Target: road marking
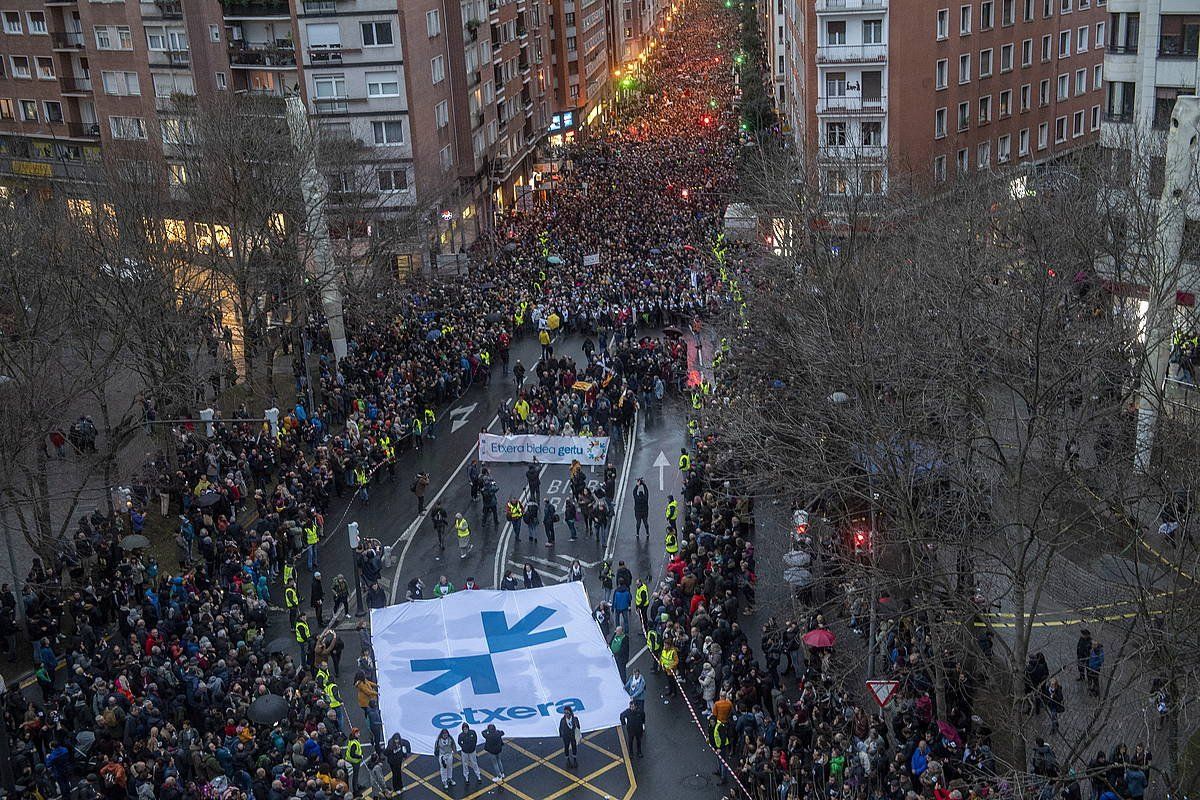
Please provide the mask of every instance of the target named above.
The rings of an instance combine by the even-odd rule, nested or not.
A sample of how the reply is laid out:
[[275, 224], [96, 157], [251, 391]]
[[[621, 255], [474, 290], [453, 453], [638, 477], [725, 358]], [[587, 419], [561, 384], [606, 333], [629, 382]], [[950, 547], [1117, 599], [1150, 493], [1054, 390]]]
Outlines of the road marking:
[[619, 526], [633, 455], [636, 447], [637, 433], [638, 413], [635, 409], [631, 425], [631, 433], [630, 440], [627, 445], [622, 472], [614, 501], [613, 513], [609, 521], [608, 536], [605, 549], [605, 560], [610, 560], [615, 552], [616, 538], [616, 533]]
[[[565, 573], [560, 573], [552, 572], [548, 570], [534, 567], [534, 571], [546, 579], [558, 583], [565, 581]], [[519, 571], [523, 571], [524, 563], [518, 561], [514, 559], [509, 559], [507, 563]]]
[[[494, 588], [499, 589], [503, 573], [503, 567], [507, 558], [506, 551], [513, 534], [513, 525], [508, 521], [502, 530], [497, 546], [494, 565]], [[528, 480], [525, 487], [522, 491], [519, 498], [523, 508], [528, 503], [529, 495]], [[549, 464], [544, 464], [539, 472], [539, 479], [543, 476]]]
[[465, 406], [457, 407], [451, 410], [449, 414], [452, 420], [451, 433], [455, 432], [467, 424], [469, 417], [478, 406], [478, 402]]
[[631, 665], [637, 661], [640, 657], [648, 652], [648, 646], [644, 645], [636, 654], [629, 659], [627, 663], [627, 667]]
[[664, 451], [660, 451], [652, 466], [658, 469], [659, 492], [665, 492], [664, 469], [669, 467], [670, 463], [666, 456]]
[[[389, 598], [393, 603], [397, 602], [397, 593], [401, 578], [403, 565], [410, 547], [416, 536], [417, 531], [431, 508], [435, 505], [477, 451], [473, 446], [466, 454], [446, 481], [426, 505], [426, 511], [417, 515], [409, 526], [393, 544], [391, 548], [393, 552], [400, 542], [404, 540], [404, 546], [397, 561]], [[496, 414], [484, 430], [490, 430], [499, 419]]]
[[556, 557], [565, 561], [572, 562], [578, 560], [581, 565], [586, 568], [593, 568], [599, 565], [601, 561], [590, 562], [588, 561], [584, 561], [572, 555], [559, 553], [561, 554], [556, 554]]

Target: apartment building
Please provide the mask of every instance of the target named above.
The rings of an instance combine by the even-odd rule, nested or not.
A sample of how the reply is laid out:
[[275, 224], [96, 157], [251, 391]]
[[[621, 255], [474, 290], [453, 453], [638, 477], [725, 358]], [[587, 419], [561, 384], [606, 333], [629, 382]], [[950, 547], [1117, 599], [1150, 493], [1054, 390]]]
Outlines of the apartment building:
[[[550, 61], [549, 6], [537, 0], [266, 0], [241, 4], [235, 0], [130, 0], [10, 0], [0, 8], [0, 182], [80, 179], [87, 169], [128, 142], [161, 143], [169, 170], [172, 149], [183, 144], [173, 102], [183, 96], [210, 97], [226, 91], [302, 98], [314, 123], [325, 135], [343, 137], [358, 145], [373, 179], [374, 209], [382, 214], [428, 211], [431, 251], [458, 251], [488, 226], [493, 211], [515, 201], [532, 171], [535, 151], [553, 116]], [[186, 180], [185, 174], [172, 170], [172, 179]], [[329, 176], [335, 193], [339, 176]]]
[[831, 194], [851, 192], [883, 193], [892, 177], [945, 180], [948, 176], [1020, 163], [1051, 161], [1099, 137], [1103, 91], [1103, 55], [1109, 15], [1100, 0], [977, 0], [945, 6], [942, 0], [906, 6], [902, 13], [891, 13], [890, 0], [782, 0], [782, 14], [772, 14], [773, 68], [783, 116], [796, 142], [816, 155], [824, 191]]
[[551, 128], [555, 136], [569, 141], [580, 128], [593, 123], [603, 114], [612, 83], [608, 41], [609, 15], [608, 0], [550, 0], [552, 19], [552, 76], [556, 106]]

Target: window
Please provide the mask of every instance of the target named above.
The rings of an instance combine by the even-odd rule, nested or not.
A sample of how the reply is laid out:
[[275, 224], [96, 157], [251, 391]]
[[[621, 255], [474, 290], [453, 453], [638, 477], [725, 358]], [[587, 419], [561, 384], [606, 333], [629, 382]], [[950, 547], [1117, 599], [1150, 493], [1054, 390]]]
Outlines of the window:
[[971, 6], [965, 5], [960, 7], [960, 35], [968, 35], [971, 31]]
[[1060, 13], [1065, 14], [1070, 13], [1072, 9], [1072, 0], [1060, 0]]
[[848, 193], [848, 183], [844, 171], [840, 170], [827, 170], [825, 178], [825, 191], [829, 194], [840, 195]]
[[1031, 84], [1022, 84], [1020, 91], [1020, 111], [1025, 112], [1029, 111], [1031, 107]]
[[1054, 0], [1043, 0], [1042, 3], [1043, 6], [1042, 13], [1043, 18], [1049, 18], [1053, 15], [1054, 5]]
[[1072, 122], [1072, 136], [1076, 138], [1084, 135], [1085, 129], [1085, 113], [1083, 110], [1074, 111]]
[[1067, 74], [1062, 74], [1058, 76], [1057, 83], [1057, 100], [1062, 101], [1069, 98], [1070, 90], [1070, 76]]
[[942, 182], [946, 180], [946, 155], [939, 155], [934, 158], [933, 163], [933, 176], [935, 181]]
[[1100, 115], [1101, 107], [1098, 105], [1094, 105], [1091, 109], [1090, 129], [1093, 131], [1099, 130], [1100, 126]]
[[221, 91], [227, 90], [228, 85], [226, 72], [215, 72], [215, 80], [216, 88]]
[[20, 100], [19, 103], [21, 110], [21, 114], [22, 120], [29, 122], [35, 122], [39, 120], [37, 102], [33, 100]]
[[846, 145], [846, 123], [843, 121], [831, 121], [826, 123], [825, 134], [825, 146], [842, 146]]
[[186, 166], [182, 164], [168, 164], [168, 181], [171, 186], [176, 187], [187, 184], [187, 173]]
[[1002, 73], [1011, 71], [1013, 68], [1014, 52], [1014, 44], [1006, 44], [1001, 47], [1001, 59], [1000, 70]]
[[980, 169], [986, 169], [990, 167], [991, 159], [991, 141], [986, 141], [979, 144], [977, 150], [977, 164]]
[[392, 29], [390, 21], [378, 21], [361, 23], [363, 47], [376, 47], [391, 46], [393, 42]]
[[992, 98], [990, 94], [979, 98], [978, 103], [978, 120], [980, 125], [990, 123], [992, 119]]
[[47, 31], [45, 13], [41, 11], [31, 11], [26, 14], [27, 17], [29, 32], [34, 35], [47, 35]]
[[1082, 53], [1088, 51], [1088, 44], [1089, 26], [1080, 26], [1076, 32], [1076, 53]]
[[971, 77], [970, 54], [965, 53], [959, 55], [959, 69], [958, 82], [961, 84], [970, 82]]
[[935, 138], [943, 138], [946, 136], [947, 108], [938, 108], [935, 112]]
[[860, 124], [861, 142], [862, 145], [872, 147], [882, 146], [882, 123], [875, 121], [865, 121]]
[[160, 127], [163, 142], [172, 145], [191, 145], [196, 144], [198, 140], [194, 129], [188, 120], [171, 117], [161, 118]]
[[936, 62], [935, 77], [935, 88], [939, 90], [947, 88], [948, 82], [948, 59], [940, 59]]
[[55, 79], [55, 73], [52, 59], [48, 57], [36, 57], [36, 65], [38, 78], [44, 80], [51, 80]]
[[15, 112], [12, 100], [7, 98], [0, 98], [0, 120], [11, 121], [15, 119]]
[[453, 165], [453, 158], [451, 149], [449, 145], [445, 145], [439, 152], [439, 160], [441, 168], [443, 172], [449, 171]]
[[958, 107], [957, 126], [958, 131], [964, 131], [969, 128], [970, 110], [970, 102], [963, 101], [959, 103]]
[[576, 12], [564, 12], [564, 24], [568, 27], [572, 27], [576, 25]]
[[315, 76], [313, 81], [315, 99], [334, 99], [347, 97], [345, 79], [344, 75], [325, 75]]
[[407, 190], [407, 169], [381, 169], [377, 171], [377, 180], [380, 191], [386, 193], [402, 192]]
[[139, 117], [111, 116], [109, 118], [111, 135], [116, 139], [135, 140], [143, 140], [147, 139], [146, 127], [143, 119]]
[[10, 56], [13, 78], [27, 79], [31, 78], [30, 64], [28, 56]]
[[936, 37], [939, 41], [948, 38], [948, 19], [949, 9], [938, 9], [936, 16]]
[[979, 77], [982, 78], [990, 77], [992, 75], [993, 67], [992, 59], [993, 55], [993, 49], [989, 48], [980, 51], [979, 58]]
[[1007, 89], [1000, 92], [998, 96], [998, 113], [1000, 118], [1009, 117], [1012, 113], [1012, 89]]
[[847, 25], [845, 21], [839, 21], [829, 20], [826, 24], [826, 44], [831, 45], [841, 45], [846, 44], [847, 38]]
[[[141, 94], [138, 72], [101, 71], [102, 83], [106, 94], [120, 96], [131, 95], [136, 96]], [[172, 92], [168, 91], [164, 96], [169, 97]]]
[[218, 44], [221, 40], [221, 34], [219, 26], [215, 24], [209, 24], [210, 41]]
[[877, 195], [883, 193], [883, 174], [881, 170], [871, 169], [861, 171], [860, 182], [862, 192], [867, 195]]
[[1052, 38], [1050, 34], [1046, 34], [1042, 36], [1041, 43], [1041, 59], [1042, 63], [1050, 61], [1052, 54]]
[[1011, 136], [1006, 134], [999, 137], [997, 143], [997, 163], [1002, 164], [1008, 162], [1011, 156]]
[[1044, 107], [1050, 104], [1050, 83], [1049, 79], [1042, 79], [1039, 83], [1039, 107]]
[[1062, 143], [1066, 141], [1067, 137], [1067, 118], [1064, 116], [1059, 116], [1055, 122], [1055, 143]]
[[132, 37], [129, 26], [110, 26], [94, 26], [94, 32], [97, 48], [103, 50], [133, 50]]
[[577, 36], [568, 36], [566, 39], [566, 46], [568, 51], [577, 51]]
[[1033, 60], [1033, 41], [1030, 37], [1023, 40], [1022, 44], [1021, 67], [1027, 67], [1031, 65]]
[[[159, 98], [169, 98], [176, 94], [191, 95], [195, 94], [194, 82], [190, 74], [186, 73], [169, 72], [165, 73], [152, 73], [152, 79], [155, 96]], [[134, 89], [130, 94], [140, 94], [137, 88], [137, 73], [126, 73], [127, 79], [131, 78]], [[119, 75], [123, 73], [115, 73]]]
[[846, 72], [826, 72], [825, 89], [827, 97], [844, 97], [846, 93]]
[[1081, 68], [1075, 72], [1075, 92], [1076, 96], [1083, 94], [1087, 91], [1087, 72], [1086, 68]]
[[340, 26], [336, 23], [309, 23], [306, 28], [310, 48], [318, 49], [339, 49], [341, 45]]
[[1029, 22], [1034, 20], [1034, 8], [1035, 0], [1024, 0], [1023, 5], [1023, 21]]
[[[882, 20], [867, 20], [862, 22], [862, 34], [864, 44], [881, 44], [883, 40], [882, 33], [883, 24]], [[783, 42], [782, 35], [779, 40]]]
[[980, 30], [988, 30], [994, 27], [994, 4], [993, 0], [983, 0], [980, 7]]
[[390, 120], [388, 121], [372, 121], [372, 127], [374, 143], [380, 146], [389, 146], [402, 144], [404, 140], [403, 133], [403, 122], [399, 120]]
[[1102, 79], [1103, 72], [1102, 71], [1102, 64], [1096, 64], [1093, 68], [1093, 81], [1092, 86], [1093, 90], [1097, 90], [1101, 88], [1103, 84]]
[[1102, 49], [1105, 45], [1105, 22], [1102, 21], [1095, 24], [1095, 46]]
[[435, 107], [435, 117], [436, 125], [439, 129], [444, 128], [449, 124], [449, 119], [448, 102], [442, 99]]
[[1009, 26], [1015, 24], [1016, 16], [1016, 0], [1002, 0], [1002, 25]]
[[433, 9], [426, 12], [426, 25], [428, 38], [432, 38], [441, 34], [440, 9]]
[[1018, 136], [1018, 156], [1025, 156], [1029, 154], [1030, 150], [1030, 145], [1029, 128], [1020, 129]]
[[18, 35], [23, 33], [23, 28], [20, 13], [13, 11], [5, 11], [3, 14], [4, 32], [7, 34]]
[[957, 150], [956, 157], [956, 165], [959, 173], [964, 173], [968, 171], [969, 167], [969, 151], [965, 148]]
[[1059, 43], [1058, 52], [1059, 58], [1064, 58], [1069, 57], [1071, 53], [1070, 49], [1071, 45], [1071, 31], [1068, 29], [1059, 33]]
[[400, 95], [398, 77], [396, 72], [366, 72], [367, 92], [369, 97], [396, 97]]

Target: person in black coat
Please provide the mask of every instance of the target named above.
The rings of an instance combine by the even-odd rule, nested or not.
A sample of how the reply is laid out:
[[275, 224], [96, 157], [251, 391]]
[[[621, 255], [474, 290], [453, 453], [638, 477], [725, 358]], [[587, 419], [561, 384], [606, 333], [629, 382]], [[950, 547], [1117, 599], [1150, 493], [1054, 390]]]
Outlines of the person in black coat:
[[1085, 671], [1092, 647], [1092, 637], [1089, 629], [1082, 629], [1077, 640], [1076, 651], [1077, 681], [1083, 681], [1085, 676]]
[[645, 723], [645, 713], [637, 705], [636, 701], [631, 701], [628, 709], [621, 713], [620, 720], [628, 738], [630, 751], [636, 750], [639, 758], [643, 757], [643, 749], [642, 745]]
[[558, 514], [551, 502], [550, 498], [546, 498], [544, 502], [542, 523], [544, 527], [547, 546], [552, 546], [555, 541], [555, 523], [558, 518]]
[[526, 563], [524, 567], [523, 580], [524, 588], [529, 589], [542, 587], [543, 583], [540, 574], [530, 564]]
[[392, 771], [392, 790], [398, 794], [403, 792], [403, 768], [405, 760], [412, 754], [410, 742], [398, 734], [394, 734], [389, 741], [386, 753], [386, 758]]
[[315, 612], [318, 625], [324, 627], [323, 612], [323, 603], [324, 591], [320, 572], [314, 572], [310, 592], [310, 603]]
[[578, 766], [577, 753], [577, 737], [581, 728], [580, 722], [575, 715], [571, 706], [566, 706], [559, 724], [559, 734], [563, 744], [567, 766]]

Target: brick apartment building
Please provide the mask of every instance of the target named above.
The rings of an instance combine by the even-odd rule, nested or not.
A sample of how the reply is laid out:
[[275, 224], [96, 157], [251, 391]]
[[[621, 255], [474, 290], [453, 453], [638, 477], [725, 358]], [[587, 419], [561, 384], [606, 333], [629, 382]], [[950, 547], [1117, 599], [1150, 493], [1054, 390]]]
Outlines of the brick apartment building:
[[892, 0], [774, 0], [759, 8], [769, 52], [776, 101], [785, 127], [798, 145], [816, 157], [824, 191], [833, 194], [849, 192], [883, 193], [892, 178], [944, 179], [952, 175], [1016, 164], [1049, 162], [1098, 138], [1104, 94], [1102, 69], [1108, 13], [1100, 0], [973, 0], [967, 3], [923, 2], [892, 9]]

